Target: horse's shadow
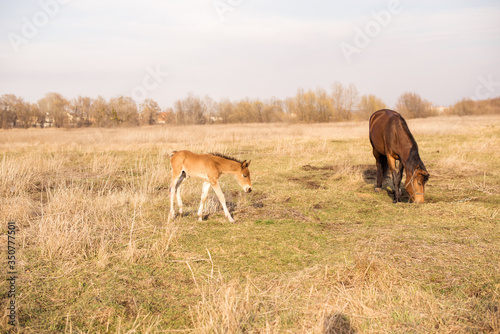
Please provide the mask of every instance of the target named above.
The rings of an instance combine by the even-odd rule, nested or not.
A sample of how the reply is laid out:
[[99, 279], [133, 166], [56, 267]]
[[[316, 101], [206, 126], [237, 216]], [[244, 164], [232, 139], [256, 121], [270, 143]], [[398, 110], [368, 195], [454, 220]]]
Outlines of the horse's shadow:
[[[366, 165], [360, 165], [362, 172], [363, 179], [365, 183], [373, 185], [374, 189], [376, 184], [377, 178], [377, 171], [376, 166]], [[382, 183], [382, 191], [385, 191], [388, 197], [392, 199], [394, 198], [394, 187], [393, 182], [391, 177], [386, 174]], [[401, 188], [400, 202], [409, 203], [409, 195], [403, 185]]]
[[337, 313], [329, 315], [325, 318], [323, 332], [325, 334], [354, 334], [357, 332], [352, 327], [348, 318], [348, 317], [341, 313]]

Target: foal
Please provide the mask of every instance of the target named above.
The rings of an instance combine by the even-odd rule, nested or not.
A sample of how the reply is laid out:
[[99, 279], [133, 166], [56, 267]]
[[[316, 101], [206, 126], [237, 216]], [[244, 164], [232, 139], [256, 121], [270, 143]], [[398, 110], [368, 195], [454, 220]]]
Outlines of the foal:
[[169, 221], [175, 217], [174, 200], [176, 194], [179, 208], [179, 213], [182, 215], [183, 210], [179, 187], [186, 178], [190, 176], [202, 179], [204, 181], [200, 204], [198, 212], [199, 221], [202, 221], [203, 205], [207, 198], [210, 187], [211, 185], [219, 200], [223, 207], [225, 215], [230, 222], [235, 222], [227, 208], [225, 198], [218, 183], [219, 177], [223, 174], [231, 174], [235, 175], [237, 181], [245, 192], [249, 193], [252, 189], [251, 187], [250, 172], [248, 168], [251, 162], [241, 161], [219, 154], [198, 154], [185, 150], [171, 152], [172, 179], [170, 189], [170, 208]]

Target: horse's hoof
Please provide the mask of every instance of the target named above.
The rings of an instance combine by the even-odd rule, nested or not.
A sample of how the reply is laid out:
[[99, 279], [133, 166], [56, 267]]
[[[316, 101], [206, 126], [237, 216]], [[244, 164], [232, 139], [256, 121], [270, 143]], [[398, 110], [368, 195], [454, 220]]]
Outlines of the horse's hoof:
[[377, 187], [373, 190], [376, 192], [381, 192], [382, 190], [382, 188], [378, 187]]
[[393, 200], [394, 205], [395, 204], [399, 202], [397, 200]]

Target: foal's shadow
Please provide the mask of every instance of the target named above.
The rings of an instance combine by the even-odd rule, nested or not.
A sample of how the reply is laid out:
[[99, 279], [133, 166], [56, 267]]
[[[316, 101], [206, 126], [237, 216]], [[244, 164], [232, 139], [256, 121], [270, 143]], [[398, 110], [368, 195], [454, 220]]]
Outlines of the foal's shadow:
[[[377, 178], [377, 170], [376, 166], [364, 165], [360, 165], [362, 170], [363, 179], [365, 183], [373, 185], [374, 189], [376, 184]], [[382, 185], [382, 191], [385, 191], [388, 197], [392, 200], [394, 197], [394, 189], [392, 177], [390, 177], [387, 172], [384, 178]], [[407, 203], [409, 200], [409, 196], [406, 190], [401, 186], [401, 194], [399, 198], [401, 202]]]
[[[201, 217], [203, 221], [207, 220], [211, 217], [218, 216], [216, 215], [220, 214], [224, 215], [223, 207], [215, 193], [210, 192], [206, 202], [205, 201], [204, 210], [205, 214]], [[237, 203], [237, 196], [239, 195], [237, 191], [227, 191], [225, 194], [225, 201], [229, 212], [233, 215], [235, 211], [237, 211], [238, 204]], [[197, 209], [190, 211], [196, 215], [197, 213]]]

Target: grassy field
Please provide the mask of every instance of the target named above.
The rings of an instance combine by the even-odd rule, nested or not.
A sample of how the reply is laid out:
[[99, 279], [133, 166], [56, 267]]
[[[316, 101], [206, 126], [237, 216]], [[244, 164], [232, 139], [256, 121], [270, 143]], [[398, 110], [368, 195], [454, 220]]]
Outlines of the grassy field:
[[[16, 263], [18, 274], [16, 289], [18, 327], [11, 327], [8, 322], [9, 282], [0, 280], [0, 330], [27, 333], [55, 332], [76, 333], [156, 333], [500, 333], [500, 116], [476, 117], [441, 117], [408, 121], [418, 143], [421, 156], [431, 176], [426, 188], [426, 204], [391, 203], [389, 178], [382, 193], [374, 193], [375, 165], [368, 138], [367, 122], [303, 125], [232, 125], [69, 130], [41, 129], [0, 131], [1, 273], [7, 266], [7, 233], [9, 220], [16, 223]], [[191, 178], [182, 187], [185, 215], [167, 224], [170, 171], [168, 152], [182, 149], [200, 152], [219, 152], [251, 161], [253, 192], [245, 195], [231, 175], [222, 177], [221, 184], [236, 223], [228, 223], [212, 190], [205, 207], [206, 221], [196, 221], [202, 182]]]

